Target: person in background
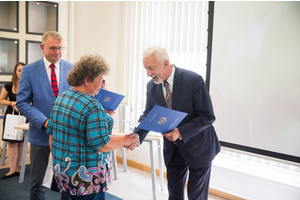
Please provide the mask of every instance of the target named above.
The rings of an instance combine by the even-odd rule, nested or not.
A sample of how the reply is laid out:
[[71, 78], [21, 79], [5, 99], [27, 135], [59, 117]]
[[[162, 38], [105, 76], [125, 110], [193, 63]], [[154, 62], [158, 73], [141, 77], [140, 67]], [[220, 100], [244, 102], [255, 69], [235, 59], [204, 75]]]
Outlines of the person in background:
[[[207, 200], [208, 196], [209, 184], [211, 168], [211, 162], [220, 150], [220, 145], [212, 123], [215, 119], [211, 100], [206, 86], [201, 76], [191, 71], [179, 68], [174, 65], [170, 64], [169, 56], [166, 50], [159, 46], [153, 46], [146, 50], [143, 55], [143, 64], [148, 76], [152, 78], [147, 85], [147, 97], [145, 109], [139, 120], [140, 122], [156, 104], [165, 107], [182, 112], [189, 113], [178, 126], [173, 131], [163, 134], [164, 142], [164, 159], [167, 171], [167, 175], [169, 196], [169, 200], [183, 200], [187, 176], [189, 173], [187, 191], [189, 200]], [[148, 131], [136, 128], [133, 132], [138, 134], [140, 139], [141, 144], [148, 133]], [[130, 149], [135, 146], [129, 146]]]
[[[7, 106], [7, 108], [4, 116], [3, 125], [3, 133], [4, 135], [6, 116], [8, 114], [12, 114], [14, 109], [14, 114], [17, 115], [19, 114], [18, 109], [16, 105], [16, 95], [18, 90], [19, 82], [21, 75], [23, 66], [25, 66], [25, 63], [21, 62], [19, 62], [14, 66], [12, 78], [12, 82], [10, 82], [4, 85], [1, 92], [0, 97], [0, 104]], [[9, 153], [9, 163], [10, 169], [8, 173], [4, 175], [1, 179], [6, 179], [16, 175], [20, 175], [20, 165], [22, 160], [23, 142], [24, 141], [11, 140], [3, 139], [2, 135], [2, 140], [7, 142], [8, 143]], [[8, 101], [7, 99], [8, 96]]]
[[103, 77], [110, 70], [108, 65], [100, 54], [95, 53], [82, 56], [79, 61], [75, 63], [67, 78], [69, 85], [73, 86], [72, 88], [58, 96], [53, 105], [52, 111], [48, 123], [47, 132], [50, 136], [49, 144], [52, 151], [53, 159], [53, 168], [56, 180], [60, 189], [69, 193], [71, 199], [94, 199], [101, 200], [105, 199], [105, 192], [111, 182], [111, 151], [122, 146], [128, 146], [134, 143], [138, 143], [138, 139], [129, 135], [119, 136], [112, 136], [113, 120], [111, 116], [107, 113], [99, 102], [92, 97], [98, 94], [101, 88]]
[[[109, 90], [109, 88], [106, 80], [103, 79], [101, 82], [101, 89], [108, 90]], [[115, 112], [114, 110], [106, 110], [107, 113], [112, 116], [116, 113]]]
[[103, 79], [102, 82], [101, 89], [109, 90], [109, 88], [106, 80]]
[[[40, 47], [44, 54], [43, 58], [23, 67], [22, 75], [20, 80], [18, 93], [17, 96], [17, 107], [26, 118], [30, 121], [28, 135], [30, 144], [30, 161], [31, 165], [30, 190], [30, 200], [36, 200], [45, 199], [44, 186], [42, 186], [43, 181], [48, 163], [50, 150], [49, 145], [49, 136], [46, 132], [48, 121], [51, 111], [53, 102], [58, 95], [70, 88], [66, 79], [68, 73], [74, 65], [61, 59], [62, 53], [65, 49], [62, 36], [57, 31], [49, 31], [44, 33]], [[64, 195], [68, 198], [67, 194], [62, 193], [62, 199], [64, 199]]]

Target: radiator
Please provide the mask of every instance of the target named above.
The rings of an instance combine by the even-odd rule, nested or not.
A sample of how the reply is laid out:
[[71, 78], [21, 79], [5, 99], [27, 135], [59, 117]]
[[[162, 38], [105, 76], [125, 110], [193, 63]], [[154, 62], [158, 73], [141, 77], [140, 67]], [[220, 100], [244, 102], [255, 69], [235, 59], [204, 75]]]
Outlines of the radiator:
[[260, 158], [253, 156], [244, 155], [239, 153], [234, 153], [226, 150], [222, 150], [213, 162], [211, 175], [210, 186], [212, 188], [232, 195], [246, 199], [255, 200], [300, 200], [300, 167], [295, 166]]

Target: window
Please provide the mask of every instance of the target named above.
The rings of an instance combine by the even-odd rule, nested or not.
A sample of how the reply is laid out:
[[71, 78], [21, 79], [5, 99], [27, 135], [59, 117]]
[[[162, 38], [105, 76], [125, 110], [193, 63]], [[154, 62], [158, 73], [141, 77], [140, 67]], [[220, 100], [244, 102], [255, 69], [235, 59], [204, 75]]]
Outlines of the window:
[[28, 64], [40, 59], [44, 56], [43, 52], [40, 48], [40, 44], [42, 44], [42, 42], [36, 41], [32, 41], [26, 40], [26, 64]]
[[144, 110], [146, 98], [146, 85], [150, 78], [148, 78], [142, 63], [142, 55], [144, 50], [154, 45], [159, 45], [165, 48], [169, 54], [171, 63], [181, 68], [189, 69], [198, 73], [205, 79], [206, 69], [206, 53], [207, 39], [208, 17], [208, 2], [187, 1], [181, 2], [166, 2], [162, 1], [148, 2], [124, 2], [123, 16], [123, 25], [122, 48], [120, 57], [123, 68], [117, 72], [121, 82], [125, 96], [125, 102], [132, 105], [131, 120], [136, 122]]
[[4, 74], [3, 75], [7, 74], [11, 74], [13, 73], [13, 69], [15, 65], [19, 60], [19, 40], [17, 39], [0, 38], [0, 74]]
[[5, 31], [14, 32], [18, 33], [19, 31], [19, 14], [18, 16], [19, 10], [19, 2], [15, 1], [1, 1], [0, 4], [0, 31]]
[[58, 4], [56, 3], [47, 2], [31, 1], [27, 1], [26, 4], [26, 33], [41, 35], [43, 35], [44, 32], [49, 31], [58, 31]]

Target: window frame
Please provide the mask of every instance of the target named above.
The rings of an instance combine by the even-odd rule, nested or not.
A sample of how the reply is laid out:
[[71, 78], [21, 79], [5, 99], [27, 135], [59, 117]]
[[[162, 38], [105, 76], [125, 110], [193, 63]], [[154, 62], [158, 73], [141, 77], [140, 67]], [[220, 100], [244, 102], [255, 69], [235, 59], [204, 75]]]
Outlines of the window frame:
[[28, 59], [29, 61], [30, 54], [29, 50], [28, 47], [29, 49], [29, 45], [30, 43], [43, 44], [41, 43], [43, 42], [39, 41], [26, 40], [26, 64], [29, 64]]
[[14, 1], [16, 4], [16, 12], [15, 10], [16, 14], [16, 28], [17, 30], [6, 29], [4, 28], [0, 28], [0, 31], [10, 32], [19, 33], [19, 3], [18, 1]]
[[[17, 41], [16, 56], [16, 62], [11, 66], [14, 66], [18, 61], [19, 63], [19, 50], [20, 46], [19, 48], [20, 44], [19, 39], [7, 38], [0, 37], [0, 40], [8, 41], [12, 41], [13, 42]], [[14, 73], [12, 72], [1, 72], [0, 70], [0, 75], [11, 75]]]
[[44, 4], [56, 5], [56, 21], [55, 19], [56, 23], [56, 29], [51, 31], [57, 31], [58, 31], [58, 19], [59, 15], [58, 17], [59, 7], [59, 3], [50, 2], [46, 1], [26, 1], [26, 34], [30, 34], [41, 35], [45, 34], [43, 33], [47, 31], [49, 31], [51, 30], [46, 30], [43, 32], [42, 33], [40, 32], [33, 32], [29, 31], [29, 25], [30, 21], [29, 16], [29, 5], [30, 7], [29, 3], [33, 3], [34, 2]]

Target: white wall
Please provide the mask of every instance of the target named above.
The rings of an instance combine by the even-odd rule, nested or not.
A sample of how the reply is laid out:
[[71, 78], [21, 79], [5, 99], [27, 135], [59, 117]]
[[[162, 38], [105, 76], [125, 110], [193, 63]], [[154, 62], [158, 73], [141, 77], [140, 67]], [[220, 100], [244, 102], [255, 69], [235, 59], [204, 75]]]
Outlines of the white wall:
[[120, 67], [118, 64], [118, 43], [120, 36], [120, 28], [121, 16], [119, 11], [121, 2], [75, 2], [75, 22], [74, 41], [74, 62], [78, 60], [82, 56], [86, 53], [90, 53], [97, 52], [101, 54], [107, 61], [111, 68], [110, 74], [105, 78], [109, 85], [109, 89], [115, 92], [117, 87], [116, 82], [116, 71]]

